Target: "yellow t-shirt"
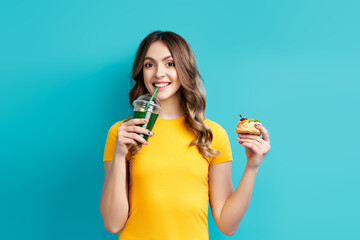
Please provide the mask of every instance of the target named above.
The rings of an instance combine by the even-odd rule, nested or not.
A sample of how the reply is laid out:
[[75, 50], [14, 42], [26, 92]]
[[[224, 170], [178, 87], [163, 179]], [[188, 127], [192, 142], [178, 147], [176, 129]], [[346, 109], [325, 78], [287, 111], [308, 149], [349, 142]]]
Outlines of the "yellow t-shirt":
[[[185, 125], [185, 116], [177, 119], [157, 119], [152, 131], [156, 134], [148, 139], [148, 145], [144, 145], [132, 158], [128, 158], [130, 175], [129, 186], [129, 203], [130, 207], [128, 220], [119, 235], [119, 240], [205, 240], [209, 239], [208, 232], [208, 206], [209, 200], [208, 171], [209, 165], [232, 161], [231, 149], [227, 133], [218, 123], [205, 119], [205, 124], [211, 128], [213, 135], [213, 141], [210, 147], [221, 152], [220, 156], [213, 158], [210, 162], [203, 158], [195, 146], [189, 147], [189, 143], [193, 140], [194, 135]], [[123, 121], [114, 124], [109, 130], [106, 142], [103, 161], [112, 161], [116, 143], [117, 129]]]

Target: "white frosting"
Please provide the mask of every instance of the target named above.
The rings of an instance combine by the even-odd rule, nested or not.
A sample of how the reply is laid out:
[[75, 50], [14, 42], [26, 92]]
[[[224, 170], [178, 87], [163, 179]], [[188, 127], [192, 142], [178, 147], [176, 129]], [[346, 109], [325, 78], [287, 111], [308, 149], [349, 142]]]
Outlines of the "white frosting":
[[244, 125], [251, 125], [260, 124], [261, 126], [261, 123], [259, 122], [245, 122]]

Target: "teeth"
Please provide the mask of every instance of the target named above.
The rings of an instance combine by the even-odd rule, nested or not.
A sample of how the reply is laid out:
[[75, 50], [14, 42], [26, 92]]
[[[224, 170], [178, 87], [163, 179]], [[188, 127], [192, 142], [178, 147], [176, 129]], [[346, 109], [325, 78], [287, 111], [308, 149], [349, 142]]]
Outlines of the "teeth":
[[158, 87], [163, 87], [168, 85], [171, 83], [157, 84], [155, 82], [155, 86]]

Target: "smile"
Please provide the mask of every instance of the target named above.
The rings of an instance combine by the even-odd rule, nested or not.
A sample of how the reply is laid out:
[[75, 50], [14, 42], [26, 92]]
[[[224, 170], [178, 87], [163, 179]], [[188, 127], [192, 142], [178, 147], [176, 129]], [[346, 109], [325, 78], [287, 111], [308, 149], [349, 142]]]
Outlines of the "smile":
[[167, 82], [169, 83], [154, 83], [153, 86], [161, 88], [163, 88], [171, 84], [172, 83]]

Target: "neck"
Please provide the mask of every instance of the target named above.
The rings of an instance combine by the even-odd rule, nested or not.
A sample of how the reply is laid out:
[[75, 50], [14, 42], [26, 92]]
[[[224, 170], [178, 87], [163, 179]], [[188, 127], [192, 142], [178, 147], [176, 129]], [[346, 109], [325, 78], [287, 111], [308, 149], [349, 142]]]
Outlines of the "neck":
[[161, 108], [161, 109], [160, 113], [158, 117], [161, 119], [174, 119], [182, 117], [184, 114], [180, 101], [180, 95], [178, 91], [173, 97], [165, 100], [160, 100]]

